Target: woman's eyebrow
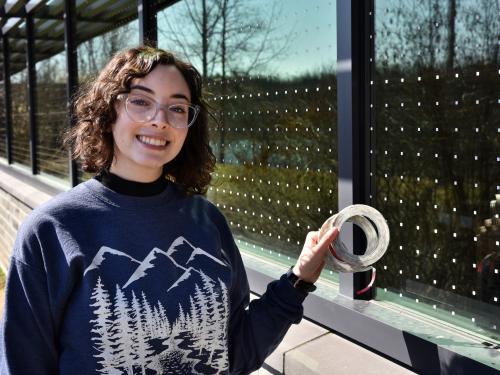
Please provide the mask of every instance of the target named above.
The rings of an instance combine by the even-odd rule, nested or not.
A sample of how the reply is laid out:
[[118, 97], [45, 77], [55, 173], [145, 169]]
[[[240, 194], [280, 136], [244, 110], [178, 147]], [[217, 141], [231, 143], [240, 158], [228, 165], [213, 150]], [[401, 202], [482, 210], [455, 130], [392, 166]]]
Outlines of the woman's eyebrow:
[[[154, 95], [155, 94], [154, 90], [151, 89], [145, 86], [139, 85], [132, 85], [130, 88], [130, 90], [136, 89], [141, 90]], [[182, 99], [186, 100], [188, 102], [190, 101], [186, 95], [180, 93], [176, 93], [171, 95], [171, 98]]]
[[130, 90], [136, 89], [145, 91], [151, 94], [152, 94], [156, 93], [151, 89], [145, 86], [139, 85], [132, 85], [130, 88]]
[[187, 96], [183, 94], [178, 93], [176, 94], [171, 95], [172, 98], [183, 99], [184, 99], [188, 102], [190, 101]]

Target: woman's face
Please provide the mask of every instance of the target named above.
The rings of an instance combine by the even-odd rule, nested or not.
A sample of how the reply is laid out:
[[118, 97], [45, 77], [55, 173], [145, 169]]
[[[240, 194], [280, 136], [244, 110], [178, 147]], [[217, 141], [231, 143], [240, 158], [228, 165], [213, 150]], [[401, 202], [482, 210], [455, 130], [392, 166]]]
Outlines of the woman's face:
[[[165, 108], [160, 109], [154, 118], [144, 123], [139, 123], [131, 119], [125, 111], [125, 100], [118, 100], [116, 106], [117, 118], [112, 127], [112, 131], [114, 142], [114, 159], [111, 166], [110, 171], [125, 179], [142, 182], [150, 182], [156, 180], [163, 172], [163, 165], [174, 159], [180, 151], [186, 139], [188, 128], [174, 128], [168, 123]], [[142, 78], [132, 79], [130, 94], [139, 94], [150, 98], [163, 105], [182, 104], [189, 104], [191, 100], [191, 94], [187, 83], [180, 72], [175, 66], [157, 65], [149, 74]]]

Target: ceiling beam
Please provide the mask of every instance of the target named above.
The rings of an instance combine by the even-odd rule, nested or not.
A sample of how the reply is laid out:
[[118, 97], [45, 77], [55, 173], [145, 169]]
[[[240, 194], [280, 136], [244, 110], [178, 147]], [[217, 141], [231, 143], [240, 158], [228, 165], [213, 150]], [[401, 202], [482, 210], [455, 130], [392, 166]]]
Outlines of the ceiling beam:
[[46, 5], [47, 0], [31, 0], [25, 5], [24, 9], [25, 9], [27, 13], [31, 13], [41, 8]]
[[[34, 19], [53, 20], [58, 20], [63, 21], [63, 13], [55, 13], [51, 10], [49, 6], [45, 6], [45, 8], [31, 12]], [[82, 21], [92, 23], [99, 23], [114, 24], [107, 13], [105, 18], [83, 16], [81, 15], [77, 16], [77, 21]], [[11, 18], [26, 18], [28, 12], [22, 9], [16, 12], [6, 14], [4, 9], [0, 7], [0, 17], [5, 21]]]
[[19, 9], [24, 8], [24, 4], [25, 2], [21, 0], [18, 0], [14, 2], [6, 2], [2, 8], [4, 9], [6, 13], [13, 12], [17, 12]]
[[14, 17], [12, 18], [8, 18], [4, 24], [1, 29], [2, 35], [6, 35], [11, 29], [15, 28], [20, 24], [23, 22], [23, 18], [18, 17]]
[[[0, 30], [8, 32], [7, 37], [12, 40], [10, 49], [16, 60], [11, 68], [12, 75], [25, 67], [25, 55], [26, 43], [22, 44], [26, 39], [26, 31], [19, 27], [29, 12], [35, 20], [35, 40], [36, 62], [64, 51], [64, 31], [63, 25], [64, 1], [56, 2], [56, 5], [47, 5], [48, 0], [21, 0], [10, 3], [6, 9], [4, 0], [0, 0]], [[137, 18], [137, 0], [88, 0], [79, 2], [76, 12], [77, 21], [82, 23], [81, 30], [77, 33], [78, 37], [77, 44], [101, 35]], [[161, 10], [179, 1], [180, 0], [156, 0], [157, 10]], [[18, 54], [22, 61], [17, 62]], [[0, 69], [3, 64], [0, 59]]]

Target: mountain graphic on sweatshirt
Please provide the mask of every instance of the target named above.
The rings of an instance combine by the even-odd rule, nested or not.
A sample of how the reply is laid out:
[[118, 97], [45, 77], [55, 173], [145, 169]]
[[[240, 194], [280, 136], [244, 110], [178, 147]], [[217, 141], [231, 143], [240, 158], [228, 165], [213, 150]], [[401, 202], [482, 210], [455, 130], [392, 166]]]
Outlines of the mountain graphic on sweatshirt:
[[[163, 270], [168, 270], [168, 274], [173, 276], [166, 282], [167, 290], [176, 286], [191, 275], [198, 273], [201, 269], [215, 280], [220, 273], [220, 269], [229, 267], [224, 262], [218, 259], [204, 250], [191, 244], [188, 240], [181, 236], [172, 242], [172, 243], [166, 252], [156, 247], [152, 249], [142, 261], [136, 259], [121, 251], [110, 248], [105, 246], [101, 247], [91, 263], [84, 272], [84, 275], [93, 270], [97, 270], [110, 264], [115, 267], [118, 260], [122, 263], [119, 267], [120, 273], [129, 277], [123, 276], [122, 279], [126, 279], [124, 283], [119, 283], [123, 289], [140, 280], [148, 276], [154, 276], [154, 272], [166, 272]], [[123, 263], [126, 264], [126, 269], [134, 271], [128, 273], [123, 271]]]
[[[227, 343], [227, 325], [229, 313], [228, 288], [219, 276], [229, 271], [229, 267], [223, 262], [204, 250], [195, 246], [183, 237], [177, 237], [165, 251], [155, 246], [142, 260], [135, 259], [122, 251], [102, 246], [83, 275], [90, 275], [95, 271], [99, 272], [90, 300], [90, 304], [94, 317], [89, 321], [97, 372], [107, 374], [161, 374], [165, 373], [196, 374], [220, 373], [228, 370]], [[152, 298], [147, 294], [153, 288], [160, 287], [160, 294]], [[112, 285], [105, 284], [103, 272], [113, 270], [112, 278], [106, 275], [107, 283]]]

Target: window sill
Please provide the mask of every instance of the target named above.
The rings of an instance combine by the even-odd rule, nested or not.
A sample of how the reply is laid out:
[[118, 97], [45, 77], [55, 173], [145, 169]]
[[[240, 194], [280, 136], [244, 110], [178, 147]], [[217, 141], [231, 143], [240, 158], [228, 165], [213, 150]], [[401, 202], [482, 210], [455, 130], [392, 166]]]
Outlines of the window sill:
[[[420, 372], [431, 373], [468, 373], [497, 374], [500, 369], [500, 352], [498, 344], [483, 336], [466, 332], [447, 323], [388, 301], [371, 301], [353, 300], [339, 294], [334, 285], [321, 281], [321, 288], [331, 289], [329, 293], [314, 292], [304, 302], [304, 316], [319, 326], [348, 338], [360, 345], [394, 361]], [[273, 266], [268, 259], [261, 260], [242, 245], [241, 249], [252, 292], [261, 295], [265, 290], [268, 283], [282, 274], [286, 268], [279, 264]], [[326, 298], [327, 293], [330, 297]]]

